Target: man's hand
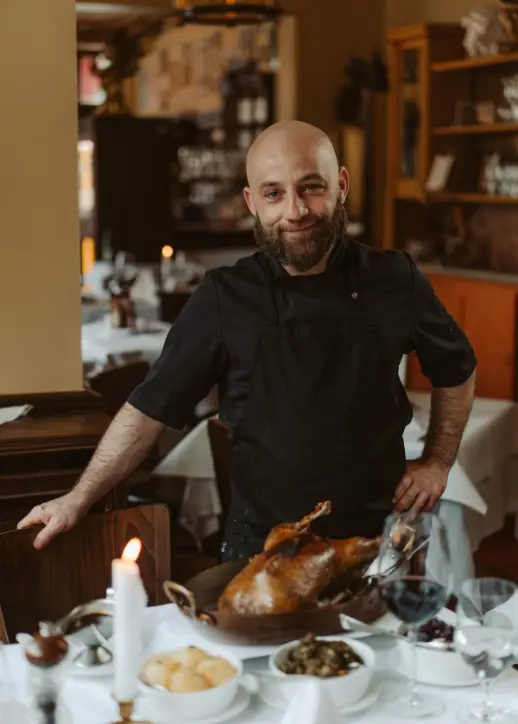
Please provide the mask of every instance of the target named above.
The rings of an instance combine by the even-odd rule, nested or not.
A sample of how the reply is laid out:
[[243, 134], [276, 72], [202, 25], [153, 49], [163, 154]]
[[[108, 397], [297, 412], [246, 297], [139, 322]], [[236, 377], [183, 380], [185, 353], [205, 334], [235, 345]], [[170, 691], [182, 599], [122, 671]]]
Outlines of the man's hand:
[[393, 501], [396, 512], [403, 512], [408, 511], [414, 514], [421, 512], [431, 512], [438, 502], [445, 490], [450, 469], [434, 460], [416, 460], [407, 462], [406, 472], [396, 489]]
[[53, 500], [36, 506], [18, 524], [17, 528], [19, 529], [41, 524], [45, 525], [44, 529], [39, 533], [34, 542], [34, 547], [41, 550], [57, 535], [74, 527], [88, 510], [78, 496], [72, 492]]

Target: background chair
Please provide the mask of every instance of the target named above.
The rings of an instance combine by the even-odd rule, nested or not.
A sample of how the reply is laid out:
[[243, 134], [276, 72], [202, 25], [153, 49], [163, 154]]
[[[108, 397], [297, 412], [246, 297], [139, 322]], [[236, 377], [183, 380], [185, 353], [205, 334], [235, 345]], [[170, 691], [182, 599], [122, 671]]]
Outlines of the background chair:
[[108, 413], [112, 416], [116, 415], [120, 408], [126, 401], [131, 393], [145, 378], [149, 370], [150, 366], [148, 362], [141, 360], [106, 369], [90, 377], [88, 381], [89, 386], [96, 392], [101, 395], [106, 405]]

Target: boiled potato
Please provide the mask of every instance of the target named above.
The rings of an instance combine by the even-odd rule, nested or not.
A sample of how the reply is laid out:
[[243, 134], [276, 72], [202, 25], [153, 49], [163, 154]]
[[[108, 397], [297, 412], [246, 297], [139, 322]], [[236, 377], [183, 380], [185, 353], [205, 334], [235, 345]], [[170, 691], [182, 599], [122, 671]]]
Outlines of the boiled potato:
[[198, 665], [196, 670], [198, 674], [202, 674], [210, 683], [214, 687], [221, 685], [235, 677], [237, 672], [234, 666], [224, 658], [218, 657], [209, 657]]
[[208, 658], [208, 655], [202, 650], [194, 646], [189, 646], [169, 654], [171, 659], [183, 666], [195, 669], [201, 663]]
[[141, 679], [152, 686], [161, 687], [176, 693], [201, 691], [222, 685], [236, 676], [237, 670], [225, 659], [218, 656], [211, 656], [204, 651], [194, 646], [190, 646], [165, 654], [159, 654], [151, 657], [143, 665], [141, 671]]
[[172, 674], [176, 670], [180, 668], [180, 663], [167, 656], [156, 655], [147, 660], [143, 666], [141, 671], [142, 677], [147, 683], [153, 686], [159, 686], [167, 688]]
[[172, 692], [180, 693], [200, 691], [211, 688], [211, 685], [205, 677], [190, 668], [183, 667], [178, 670], [173, 672], [170, 678], [168, 689]]

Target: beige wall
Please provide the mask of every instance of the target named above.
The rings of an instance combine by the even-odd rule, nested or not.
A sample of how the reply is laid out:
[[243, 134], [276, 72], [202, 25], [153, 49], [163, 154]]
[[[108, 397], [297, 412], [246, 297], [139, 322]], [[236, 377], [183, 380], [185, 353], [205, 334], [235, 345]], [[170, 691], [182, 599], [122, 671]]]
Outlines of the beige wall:
[[0, 187], [2, 195], [0, 219], [0, 394], [17, 394], [74, 390], [81, 389], [79, 261], [77, 198], [77, 177], [75, 20], [73, 0], [4, 0], [1, 5], [0, 18], [4, 30], [0, 47], [0, 96], [2, 100], [0, 119]]
[[345, 79], [345, 65], [351, 56], [369, 58], [374, 50], [382, 47], [384, 28], [384, 0], [369, 0], [362, 2], [346, 0], [281, 0], [286, 11], [294, 13], [297, 19], [297, 60], [298, 102], [297, 115], [301, 119], [321, 127], [332, 136], [336, 136], [336, 124], [334, 118], [334, 100]]
[[459, 20], [465, 15], [483, 4], [472, 0], [386, 0], [386, 27], [390, 28], [424, 22], [455, 22]]

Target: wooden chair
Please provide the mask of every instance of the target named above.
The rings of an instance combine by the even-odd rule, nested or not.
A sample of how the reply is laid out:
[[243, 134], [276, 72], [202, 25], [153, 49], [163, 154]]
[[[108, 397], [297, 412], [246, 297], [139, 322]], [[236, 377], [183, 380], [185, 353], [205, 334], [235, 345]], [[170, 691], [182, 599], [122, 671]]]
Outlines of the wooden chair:
[[0, 607], [0, 643], [4, 644], [8, 644], [9, 642], [3, 614], [3, 613]]
[[222, 519], [225, 519], [229, 511], [231, 495], [231, 442], [229, 434], [229, 428], [218, 419], [213, 417], [208, 420], [208, 431], [215, 471], [216, 478], [216, 482], [222, 508]]
[[96, 392], [101, 395], [106, 405], [109, 414], [115, 416], [121, 407], [126, 401], [133, 390], [145, 379], [150, 367], [149, 363], [145, 361], [138, 361], [121, 365], [103, 371], [91, 377], [88, 381], [89, 386]]
[[216, 557], [218, 561], [220, 560], [223, 529], [229, 511], [231, 496], [231, 441], [229, 435], [229, 428], [217, 418], [213, 417], [208, 419], [208, 432], [215, 473], [217, 487], [222, 509], [222, 513], [220, 518], [221, 526], [219, 531], [204, 541], [203, 546], [203, 551]]
[[57, 620], [79, 604], [103, 597], [111, 582], [111, 561], [120, 556], [127, 541], [135, 536], [142, 540], [142, 550], [138, 563], [150, 606], [168, 602], [162, 591], [162, 583], [171, 577], [170, 538], [169, 514], [166, 506], [154, 505], [89, 515], [74, 529], [57, 537], [43, 551], [36, 551], [32, 545], [41, 526], [0, 535], [0, 601], [9, 641], [19, 632], [34, 632], [41, 620]]

